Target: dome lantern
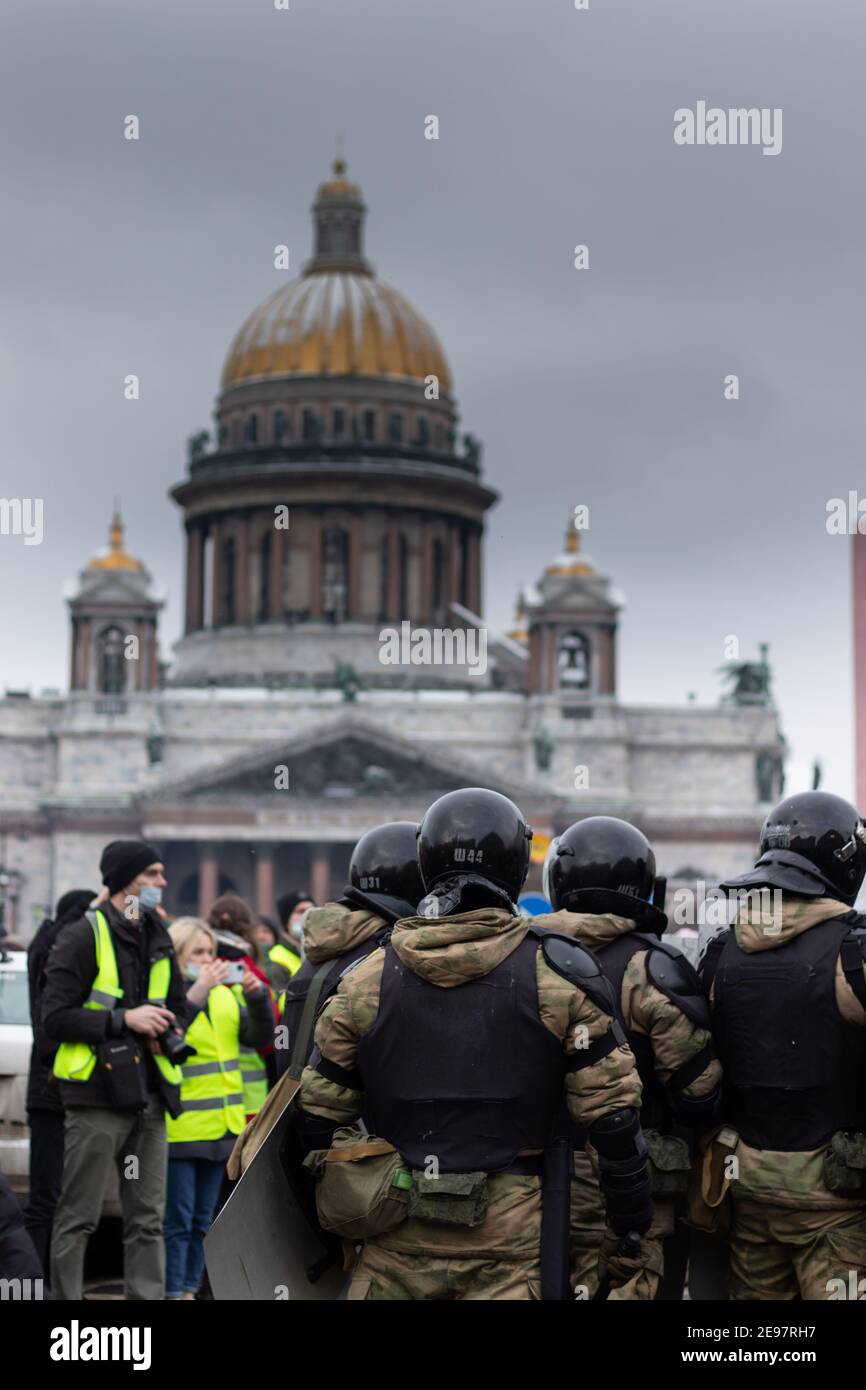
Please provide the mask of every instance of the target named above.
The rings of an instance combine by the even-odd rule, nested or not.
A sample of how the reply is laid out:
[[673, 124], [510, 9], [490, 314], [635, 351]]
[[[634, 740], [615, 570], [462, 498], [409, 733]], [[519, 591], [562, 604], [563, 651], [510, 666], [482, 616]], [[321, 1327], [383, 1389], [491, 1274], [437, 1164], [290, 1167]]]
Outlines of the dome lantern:
[[346, 163], [338, 157], [333, 163], [333, 178], [321, 184], [312, 208], [315, 238], [313, 256], [304, 268], [304, 275], [334, 271], [351, 271], [358, 274], [373, 275], [373, 269], [363, 255], [363, 226], [366, 209], [359, 187], [345, 179]]

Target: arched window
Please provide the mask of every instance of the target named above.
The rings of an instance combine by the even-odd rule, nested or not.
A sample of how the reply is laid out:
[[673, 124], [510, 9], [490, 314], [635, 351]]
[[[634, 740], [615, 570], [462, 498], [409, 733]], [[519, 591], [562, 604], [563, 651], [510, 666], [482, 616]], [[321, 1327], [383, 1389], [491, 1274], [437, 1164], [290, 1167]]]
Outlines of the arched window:
[[338, 527], [326, 527], [322, 534], [322, 611], [324, 619], [336, 623], [341, 622], [345, 619], [347, 607], [349, 568], [349, 533]]
[[363, 436], [366, 441], [373, 442], [376, 436], [376, 426], [375, 411], [371, 410], [365, 410], [363, 414]]
[[444, 622], [446, 602], [446, 548], [441, 540], [437, 539], [433, 541], [432, 568], [432, 610], [434, 623], [440, 625]]
[[126, 671], [124, 657], [124, 634], [116, 627], [110, 627], [102, 632], [98, 639], [98, 672], [99, 690], [105, 694], [122, 694], [126, 688]]
[[257, 443], [258, 437], [258, 415], [252, 414], [247, 419], [244, 432], [244, 439], [247, 444], [253, 444]]
[[415, 443], [417, 447], [425, 448], [430, 444], [430, 426], [426, 416], [419, 416], [417, 420], [417, 433]]
[[228, 537], [221, 547], [220, 571], [221, 619], [223, 625], [233, 624], [236, 620], [236, 548], [234, 538]]
[[271, 558], [273, 539], [271, 532], [266, 532], [262, 539], [259, 557], [259, 592], [258, 621], [265, 621], [270, 617], [271, 597]]
[[274, 412], [273, 419], [273, 439], [275, 443], [279, 443], [290, 436], [290, 423], [287, 415], [285, 411], [279, 409]]
[[575, 690], [588, 690], [590, 685], [590, 645], [584, 634], [576, 632], [562, 634], [559, 643], [557, 653], [557, 661], [558, 679], [560, 688]]
[[388, 434], [389, 442], [396, 444], [402, 442], [403, 434], [403, 416], [401, 412], [390, 412], [388, 419]]

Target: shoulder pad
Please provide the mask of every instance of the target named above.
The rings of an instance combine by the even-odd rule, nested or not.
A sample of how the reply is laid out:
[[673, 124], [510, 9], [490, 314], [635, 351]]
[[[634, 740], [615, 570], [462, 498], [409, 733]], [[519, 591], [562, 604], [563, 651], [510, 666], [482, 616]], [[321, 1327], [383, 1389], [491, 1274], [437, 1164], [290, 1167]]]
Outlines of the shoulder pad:
[[700, 980], [694, 968], [685, 956], [671, 947], [657, 942], [648, 952], [646, 965], [649, 981], [688, 1018], [699, 1027], [710, 1028], [709, 1003], [703, 994]]
[[698, 956], [697, 969], [700, 977], [703, 973], [705, 965], [709, 964], [714, 971], [718, 958], [728, 941], [733, 935], [733, 928], [729, 926], [723, 928], [705, 941], [704, 945]]
[[570, 938], [546, 930], [538, 934], [545, 963], [558, 974], [580, 989], [604, 1012], [615, 1017], [616, 1010], [611, 987], [593, 953]]

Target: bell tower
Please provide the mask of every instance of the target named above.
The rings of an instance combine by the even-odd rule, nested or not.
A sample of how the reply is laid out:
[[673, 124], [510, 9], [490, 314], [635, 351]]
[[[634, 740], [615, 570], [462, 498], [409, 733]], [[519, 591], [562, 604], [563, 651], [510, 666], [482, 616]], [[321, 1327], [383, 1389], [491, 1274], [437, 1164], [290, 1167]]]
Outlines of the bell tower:
[[546, 568], [535, 588], [522, 595], [523, 618], [528, 631], [529, 651], [528, 694], [560, 697], [563, 714], [577, 713], [581, 707], [599, 699], [614, 701], [616, 694], [616, 632], [622, 600], [608, 578], [598, 573], [588, 556], [581, 552], [580, 533], [571, 525], [566, 533], [564, 549]]
[[109, 547], [94, 558], [80, 574], [76, 590], [68, 599], [71, 622], [71, 650], [70, 689], [110, 697], [154, 690], [160, 686], [157, 622], [164, 601], [152, 592], [150, 575], [142, 563], [124, 549], [124, 527], [117, 508], [113, 516], [109, 534]]

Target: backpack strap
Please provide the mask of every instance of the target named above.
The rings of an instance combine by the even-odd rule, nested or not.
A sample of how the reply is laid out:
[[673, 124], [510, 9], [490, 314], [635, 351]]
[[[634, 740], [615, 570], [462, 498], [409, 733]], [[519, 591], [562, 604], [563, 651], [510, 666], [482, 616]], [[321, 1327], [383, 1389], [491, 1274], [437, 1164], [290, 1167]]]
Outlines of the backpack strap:
[[310, 1049], [310, 1045], [319, 1004], [327, 976], [332, 972], [334, 964], [333, 958], [321, 963], [311, 978], [288, 1068], [288, 1074], [297, 1079], [301, 1077]]

